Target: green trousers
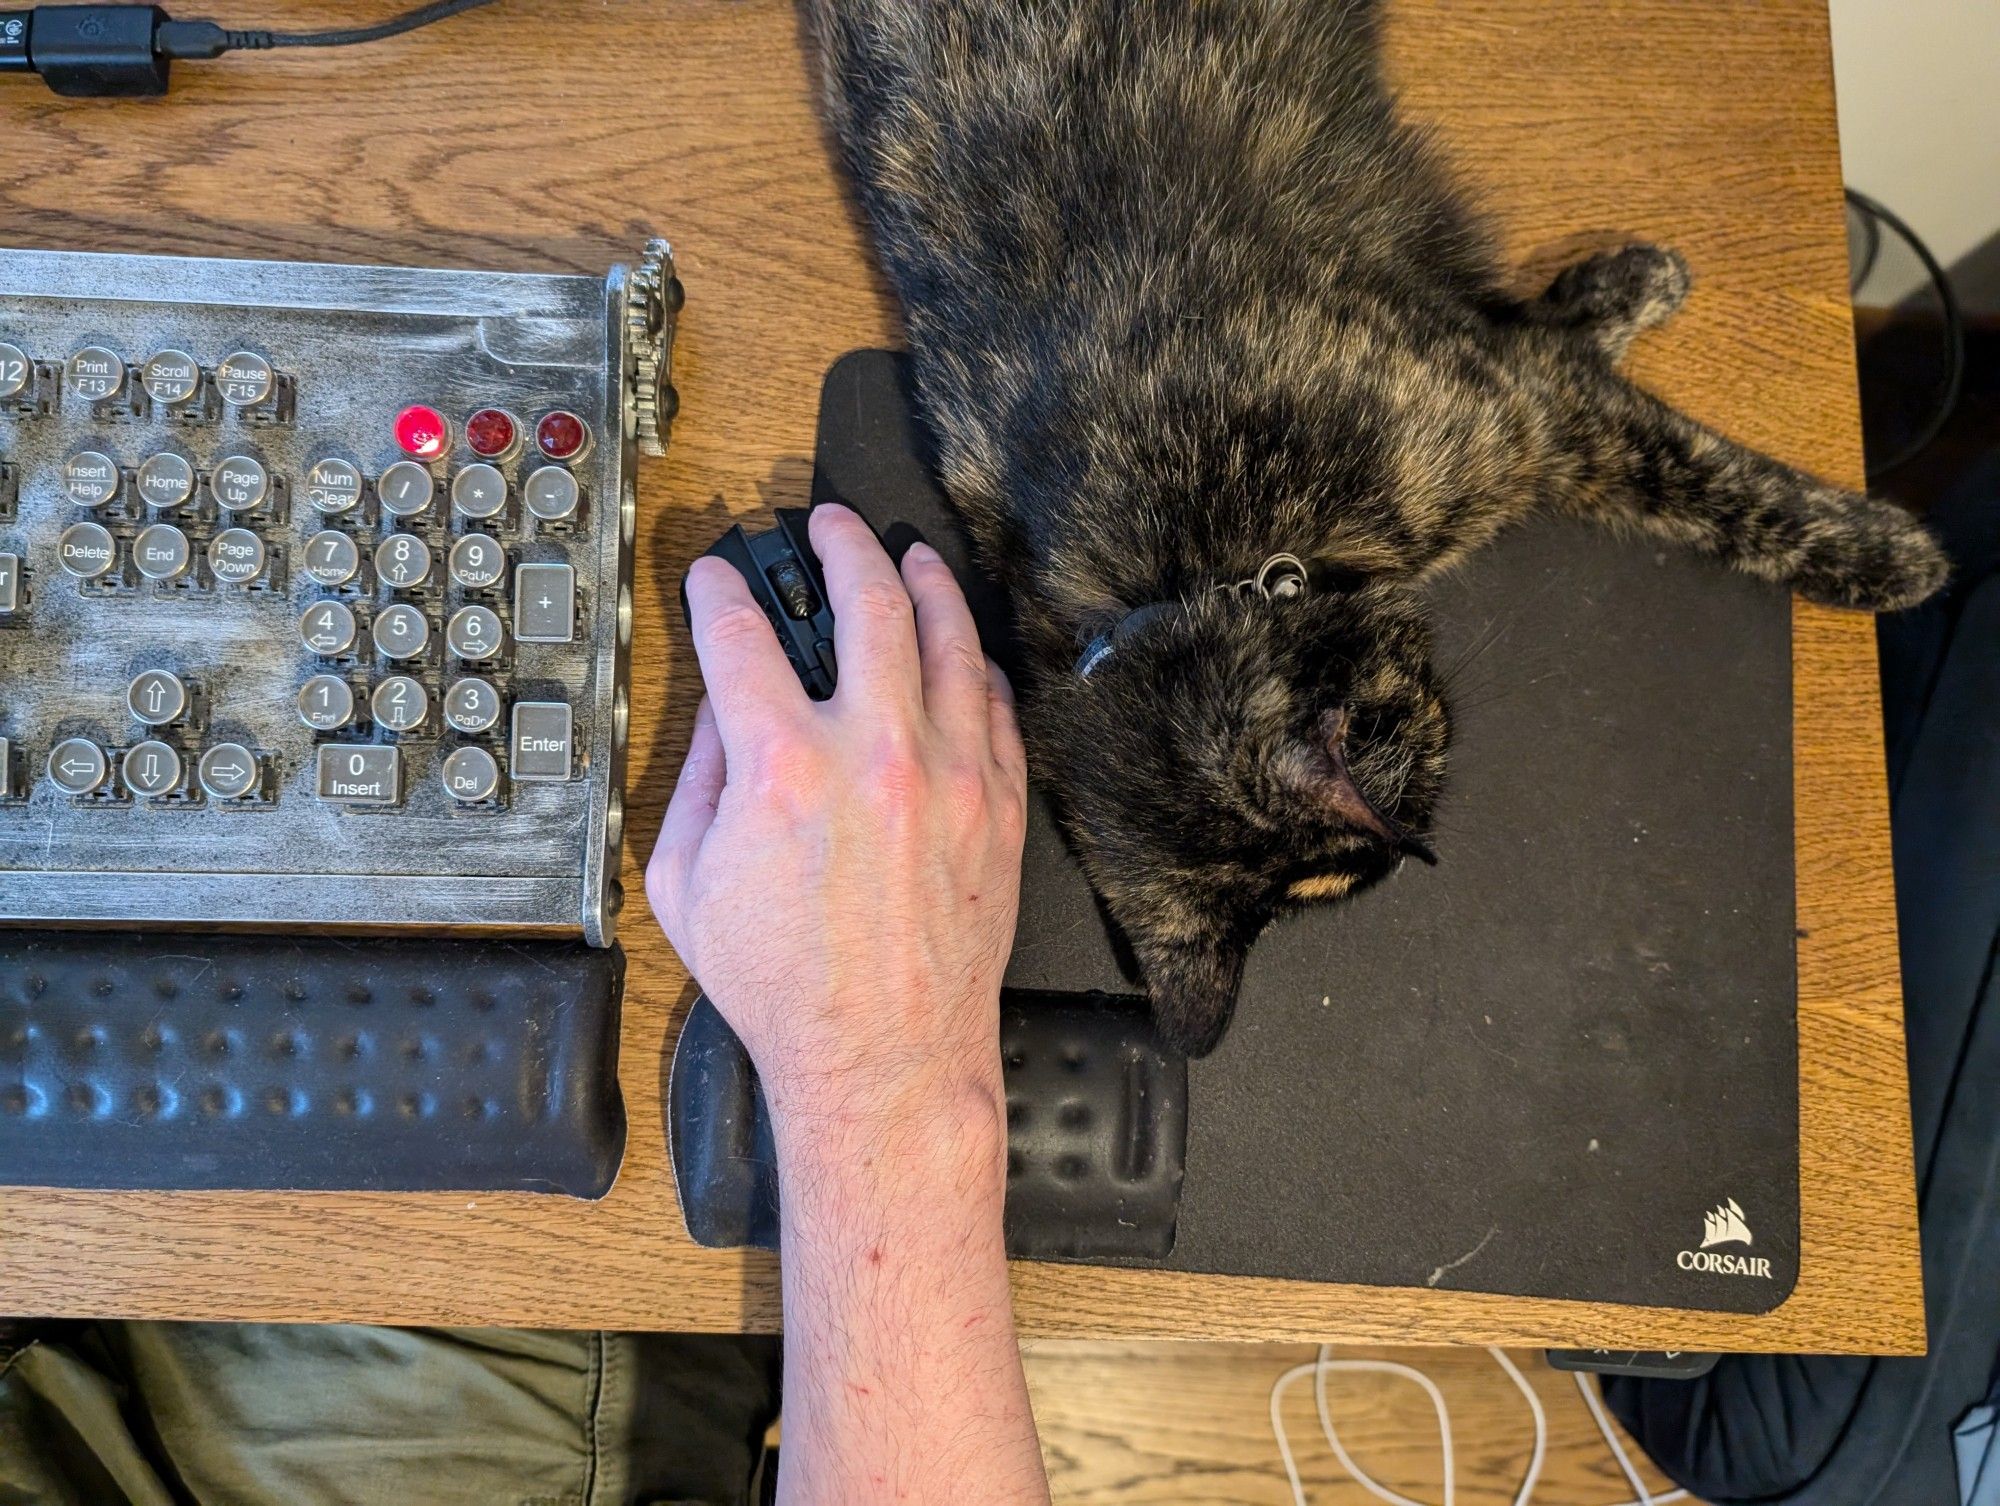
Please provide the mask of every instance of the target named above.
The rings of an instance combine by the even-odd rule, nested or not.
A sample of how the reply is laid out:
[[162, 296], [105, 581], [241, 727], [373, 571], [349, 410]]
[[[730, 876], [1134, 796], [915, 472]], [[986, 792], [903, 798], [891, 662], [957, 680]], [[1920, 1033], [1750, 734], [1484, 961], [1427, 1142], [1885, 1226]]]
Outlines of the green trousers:
[[17, 1325], [0, 1342], [0, 1506], [650, 1506], [747, 1506], [758, 1498], [764, 1436], [778, 1409], [777, 1341], [731, 1337], [505, 1330], [406, 1330], [353, 1326], [74, 1323]]

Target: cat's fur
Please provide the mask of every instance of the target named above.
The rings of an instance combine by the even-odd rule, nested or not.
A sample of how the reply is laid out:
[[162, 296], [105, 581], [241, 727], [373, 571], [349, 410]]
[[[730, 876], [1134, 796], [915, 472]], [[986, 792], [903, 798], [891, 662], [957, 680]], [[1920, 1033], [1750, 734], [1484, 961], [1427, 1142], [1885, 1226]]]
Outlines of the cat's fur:
[[[1679, 308], [1690, 279], [1677, 254], [1643, 244], [1570, 266], [1536, 299], [1510, 297], [1489, 244], [1420, 133], [1398, 120], [1378, 71], [1376, 5], [1359, 0], [805, 0], [823, 55], [830, 114], [906, 316], [919, 393], [953, 501], [1014, 592], [1030, 660], [1023, 715], [1038, 774], [1058, 791], [1079, 859], [1132, 945], [1166, 1035], [1189, 1052], [1211, 1050], [1228, 1024], [1248, 943], [1285, 906], [1343, 895], [1388, 873], [1427, 827], [1444, 775], [1448, 722], [1417, 584], [1537, 508], [1586, 513], [1686, 546], [1822, 602], [1877, 611], [1922, 600], [1946, 574], [1939, 548], [1901, 509], [1819, 481], [1728, 441], [1627, 382], [1613, 368], [1632, 338]], [[1224, 590], [1282, 551], [1311, 564], [1313, 587], [1289, 601]], [[1139, 607], [1175, 604], [1135, 619], [1086, 677], [1075, 669], [1084, 646]]]

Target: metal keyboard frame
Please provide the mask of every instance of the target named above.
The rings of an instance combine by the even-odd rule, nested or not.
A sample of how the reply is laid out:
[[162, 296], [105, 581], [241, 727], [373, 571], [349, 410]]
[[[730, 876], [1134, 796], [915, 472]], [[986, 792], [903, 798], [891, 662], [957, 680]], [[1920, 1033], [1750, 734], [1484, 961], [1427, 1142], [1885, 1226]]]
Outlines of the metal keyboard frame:
[[[0, 505], [0, 551], [23, 558], [29, 601], [0, 626], [0, 733], [14, 751], [10, 798], [0, 803], [0, 920], [382, 930], [462, 927], [577, 934], [598, 947], [612, 943], [623, 814], [640, 367], [669, 358], [678, 285], [652, 263], [591, 277], [0, 250], [0, 337], [53, 364], [89, 343], [117, 350], [133, 372], [156, 350], [186, 349], [208, 369], [232, 351], [258, 351], [292, 382], [290, 419], [260, 426], [230, 411], [211, 424], [69, 400], [52, 416], [0, 410], [0, 462], [11, 468], [18, 497]], [[366, 611], [400, 598], [420, 601], [434, 638], [421, 679], [437, 698], [461, 673], [437, 641], [449, 612], [467, 601], [507, 602], [436, 585], [450, 540], [465, 529], [446, 495], [450, 476], [474, 458], [463, 444], [464, 418], [487, 405], [509, 410], [526, 428], [521, 458], [509, 463], [508, 586], [520, 561], [567, 561], [577, 569], [579, 638], [567, 645], [509, 644], [502, 700], [567, 699], [575, 715], [573, 779], [536, 784], [507, 779], [507, 711], [489, 738], [463, 738], [434, 724], [419, 738], [370, 729], [316, 735], [300, 721], [293, 698], [308, 675], [324, 668], [300, 643], [296, 623], [309, 603], [334, 596]], [[372, 479], [398, 458], [390, 426], [398, 410], [417, 401], [442, 409], [458, 432], [422, 535], [434, 548], [433, 585], [420, 594], [319, 589], [282, 558], [262, 589], [140, 581], [109, 592], [79, 583], [56, 563], [56, 538], [70, 522], [93, 519], [111, 528], [125, 553], [150, 511], [130, 496], [129, 474], [146, 456], [171, 447], [196, 461], [208, 526], [189, 527], [197, 559], [220, 520], [204, 486], [209, 464], [232, 453], [253, 453], [286, 485], [279, 512], [254, 523], [273, 553], [289, 555], [326, 522], [303, 499], [300, 478], [323, 456], [351, 459], [371, 482], [358, 535], [364, 561], [391, 528], [373, 495]], [[115, 774], [118, 752], [147, 735], [123, 705], [130, 679], [151, 668], [171, 669], [200, 688], [205, 722], [174, 735], [188, 766], [184, 799], [132, 799]], [[518, 498], [540, 414], [573, 410], [593, 427], [594, 447], [571, 467], [586, 492], [585, 514], [573, 532], [531, 526]], [[318, 744], [393, 741], [404, 749], [406, 801], [394, 809], [326, 804], [312, 792]], [[268, 769], [263, 799], [209, 801], [190, 777], [198, 752], [223, 740], [252, 747]], [[76, 508], [59, 489], [62, 459], [86, 447], [110, 453], [129, 477], [117, 518]], [[465, 742], [483, 742], [500, 760], [504, 801], [495, 808], [460, 808], [438, 781], [443, 756]], [[110, 749], [115, 773], [104, 794], [71, 799], [42, 777], [51, 746], [79, 734]], [[365, 691], [396, 668], [374, 662], [364, 628], [359, 656], [336, 669]], [[632, 309], [649, 288], [655, 300], [651, 331]]]

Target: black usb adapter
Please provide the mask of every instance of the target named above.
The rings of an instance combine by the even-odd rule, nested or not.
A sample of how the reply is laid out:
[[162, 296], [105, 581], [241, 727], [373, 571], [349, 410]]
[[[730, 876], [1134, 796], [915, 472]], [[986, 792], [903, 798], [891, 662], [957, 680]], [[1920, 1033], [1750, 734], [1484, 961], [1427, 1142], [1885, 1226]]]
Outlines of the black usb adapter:
[[0, 75], [37, 73], [55, 94], [79, 97], [151, 97], [167, 93], [173, 60], [209, 60], [229, 51], [300, 47], [335, 47], [386, 39], [491, 2], [487, 0], [438, 0], [373, 26], [307, 33], [228, 29], [208, 20], [176, 21], [161, 6], [146, 4], [48, 5], [0, 10]]

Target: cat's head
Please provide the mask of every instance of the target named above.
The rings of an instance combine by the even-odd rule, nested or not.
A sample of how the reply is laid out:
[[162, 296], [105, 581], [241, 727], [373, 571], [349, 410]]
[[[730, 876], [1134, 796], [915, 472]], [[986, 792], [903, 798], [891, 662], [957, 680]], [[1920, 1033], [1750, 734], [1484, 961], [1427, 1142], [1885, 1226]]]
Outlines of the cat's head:
[[1449, 725], [1420, 607], [1407, 591], [1374, 587], [1273, 601], [1248, 593], [1213, 593], [1132, 617], [1071, 673], [1041, 687], [1031, 727], [1040, 774], [1064, 794], [1066, 824], [1088, 875], [1131, 944], [1164, 1037], [1189, 1055], [1213, 1050], [1230, 1021], [1249, 945], [1274, 917], [1293, 906], [1343, 897], [1382, 879], [1410, 855], [1430, 856], [1423, 840], [1442, 782]]

